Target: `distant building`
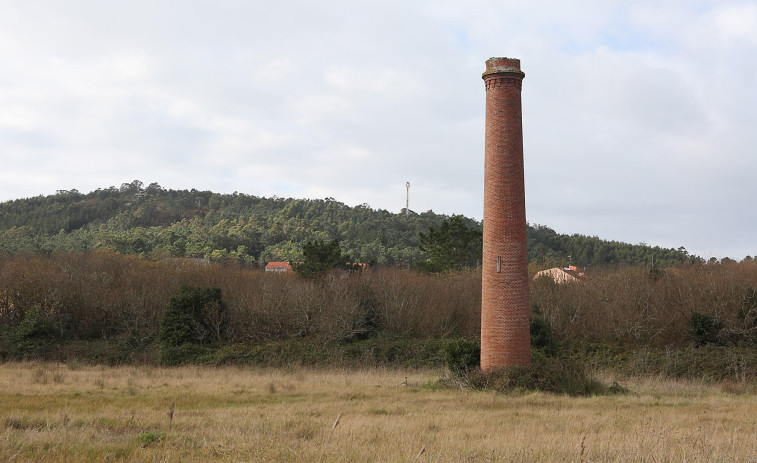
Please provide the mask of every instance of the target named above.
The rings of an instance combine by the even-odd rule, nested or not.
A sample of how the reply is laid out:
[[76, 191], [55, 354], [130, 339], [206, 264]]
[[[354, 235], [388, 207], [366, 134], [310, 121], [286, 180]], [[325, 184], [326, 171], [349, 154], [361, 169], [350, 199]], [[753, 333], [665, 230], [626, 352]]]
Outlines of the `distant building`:
[[287, 272], [293, 270], [289, 262], [283, 261], [285, 262], [268, 262], [265, 268], [265, 272], [282, 273]]
[[551, 268], [536, 273], [534, 280], [543, 277], [548, 277], [558, 284], [570, 283], [580, 281], [585, 275], [584, 270], [576, 266], [571, 265], [571, 266], [563, 268], [559, 267]]

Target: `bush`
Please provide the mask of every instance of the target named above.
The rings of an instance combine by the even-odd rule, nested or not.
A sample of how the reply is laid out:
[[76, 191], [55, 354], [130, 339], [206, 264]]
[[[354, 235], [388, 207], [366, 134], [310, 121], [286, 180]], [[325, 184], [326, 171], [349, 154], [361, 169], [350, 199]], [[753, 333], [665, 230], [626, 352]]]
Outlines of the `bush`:
[[174, 346], [160, 345], [160, 359], [163, 364], [171, 366], [176, 366], [184, 364], [193, 364], [202, 363], [203, 357], [213, 353], [213, 349], [195, 344], [189, 343], [185, 343], [179, 346]]
[[[459, 338], [453, 340], [446, 344], [444, 351], [444, 361], [449, 371], [456, 375], [463, 375], [479, 367], [481, 354], [480, 341], [476, 339]], [[542, 317], [538, 306], [533, 305], [531, 310], [530, 329], [530, 338], [533, 356], [543, 355], [556, 356], [559, 350], [550, 323]]]
[[478, 389], [494, 390], [500, 393], [507, 393], [523, 391], [537, 391], [575, 396], [584, 396], [623, 392], [623, 388], [616, 384], [608, 387], [600, 382], [589, 377], [581, 365], [566, 359], [546, 357], [537, 353], [533, 357], [533, 362], [531, 366], [514, 366], [486, 372], [479, 370], [473, 370], [464, 379], [471, 388]]
[[457, 375], [464, 375], [480, 366], [480, 354], [481, 350], [479, 341], [461, 338], [450, 341], [445, 347], [444, 352], [444, 362], [449, 371]]
[[694, 311], [690, 320], [690, 325], [691, 333], [695, 347], [700, 347], [710, 344], [719, 345], [723, 345], [723, 340], [721, 336], [721, 332], [724, 327], [722, 322], [711, 315], [704, 314]]
[[530, 339], [532, 349], [538, 349], [551, 356], [556, 355], [558, 351], [558, 346], [554, 336], [552, 326], [547, 320], [543, 318], [537, 304], [533, 304], [531, 309], [530, 328]]
[[45, 312], [39, 305], [35, 305], [32, 309], [27, 311], [15, 331], [14, 340], [16, 355], [27, 359], [34, 358], [45, 355], [55, 343], [59, 342], [62, 338], [62, 331], [59, 325], [53, 316]]
[[189, 286], [182, 286], [170, 299], [169, 305], [164, 312], [160, 321], [159, 338], [162, 348], [171, 348], [181, 346], [185, 344], [204, 344], [208, 342], [221, 340], [225, 324], [226, 305], [222, 299], [222, 293], [220, 288], [205, 288]]

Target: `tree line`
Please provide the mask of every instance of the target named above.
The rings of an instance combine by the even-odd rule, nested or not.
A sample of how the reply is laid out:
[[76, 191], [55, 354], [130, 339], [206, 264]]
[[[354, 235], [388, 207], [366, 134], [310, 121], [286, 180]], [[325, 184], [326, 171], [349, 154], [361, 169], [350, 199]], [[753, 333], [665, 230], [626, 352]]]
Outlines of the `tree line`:
[[[62, 190], [53, 195], [14, 200], [0, 203], [0, 252], [9, 254], [104, 250], [150, 258], [204, 258], [219, 261], [235, 261], [248, 266], [261, 266], [270, 261], [300, 261], [307, 242], [337, 240], [343, 252], [350, 255], [353, 261], [381, 266], [408, 266], [415, 263], [432, 271], [439, 268], [440, 260], [458, 259], [462, 264], [451, 264], [451, 268], [474, 267], [480, 260], [480, 222], [461, 216], [448, 216], [431, 211], [394, 213], [381, 209], [373, 209], [365, 204], [352, 207], [330, 198], [322, 199], [265, 198], [241, 193], [220, 194], [207, 191], [166, 189], [155, 183], [145, 187], [141, 180], [84, 193], [73, 190]], [[565, 265], [569, 262], [584, 266], [649, 265], [653, 258], [656, 265], [665, 267], [684, 262], [695, 262], [702, 259], [688, 254], [684, 248], [672, 249], [607, 241], [596, 237], [560, 234], [545, 226], [528, 226], [528, 253], [530, 261], [545, 264]], [[436, 240], [453, 244], [459, 239], [463, 241], [452, 257], [443, 253]]]

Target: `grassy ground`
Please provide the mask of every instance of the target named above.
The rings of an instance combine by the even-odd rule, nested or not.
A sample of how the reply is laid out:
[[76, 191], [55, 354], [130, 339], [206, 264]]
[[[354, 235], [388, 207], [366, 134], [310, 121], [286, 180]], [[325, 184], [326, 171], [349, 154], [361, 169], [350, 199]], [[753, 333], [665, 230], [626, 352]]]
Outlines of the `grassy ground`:
[[[540, 394], [509, 395], [433, 388], [440, 371], [356, 370], [347, 371], [300, 369], [265, 370], [197, 367], [164, 368], [148, 367], [97, 367], [68, 364], [8, 363], [0, 365], [0, 461], [266, 461], [339, 462], [358, 461], [417, 462], [648, 461], [757, 461], [757, 398], [752, 387], [737, 383], [710, 385], [652, 380], [627, 381], [628, 395], [576, 398]], [[168, 416], [175, 402], [173, 417]]]

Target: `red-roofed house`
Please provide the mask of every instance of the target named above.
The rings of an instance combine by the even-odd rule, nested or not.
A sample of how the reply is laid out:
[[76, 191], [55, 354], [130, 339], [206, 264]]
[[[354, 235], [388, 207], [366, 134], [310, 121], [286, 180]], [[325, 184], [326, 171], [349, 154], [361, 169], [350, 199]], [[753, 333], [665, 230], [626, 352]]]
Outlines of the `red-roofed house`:
[[265, 272], [283, 273], [292, 270], [290, 263], [285, 261], [283, 262], [269, 262], [265, 268]]

